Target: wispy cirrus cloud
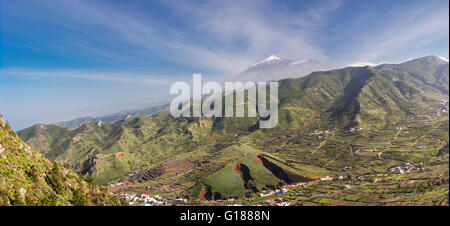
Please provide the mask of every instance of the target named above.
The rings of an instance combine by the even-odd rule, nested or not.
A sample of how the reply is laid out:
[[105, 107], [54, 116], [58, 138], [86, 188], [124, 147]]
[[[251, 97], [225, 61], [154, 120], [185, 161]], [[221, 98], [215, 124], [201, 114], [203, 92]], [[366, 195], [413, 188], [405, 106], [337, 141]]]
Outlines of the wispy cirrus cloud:
[[[185, 1], [169, 2], [165, 1], [143, 2], [137, 1], [136, 4], [112, 3], [108, 1], [67, 1], [55, 0], [33, 1], [6, 1], [3, 13], [22, 22], [44, 24], [40, 29], [47, 33], [56, 34], [57, 39], [41, 40], [40, 44], [63, 54], [73, 54], [96, 60], [117, 68], [141, 67], [151, 71], [168, 68], [191, 73], [196, 72], [205, 72], [232, 76], [273, 53], [286, 58], [298, 59], [313, 58], [339, 66], [351, 64], [355, 62], [377, 62], [387, 60], [397, 61], [422, 54], [428, 46], [439, 38], [448, 39], [448, 2], [442, 1], [427, 2], [417, 1], [380, 1], [369, 3], [347, 0], [326, 0], [311, 2], [271, 1], [267, 0], [253, 1]], [[15, 24], [4, 20], [5, 30], [14, 29]], [[32, 36], [23, 32], [19, 35], [28, 36], [38, 43], [40, 35]], [[448, 58], [448, 53], [438, 52]]]
[[46, 1], [32, 2], [37, 7], [44, 8], [62, 20], [53, 22], [72, 31], [88, 35], [89, 41], [73, 38], [67, 38], [65, 45], [81, 50], [103, 61], [120, 64], [132, 63], [137, 64], [157, 58], [178, 64], [198, 68], [203, 68], [223, 74], [233, 75], [240, 72], [250, 65], [274, 53], [290, 58], [311, 58], [322, 59], [326, 57], [321, 49], [317, 34], [324, 22], [328, 13], [338, 8], [340, 1], [330, 0], [321, 2], [314, 7], [293, 10], [284, 3], [265, 1], [217, 1], [191, 2], [183, 1], [167, 3], [163, 1], [156, 2], [165, 10], [177, 15], [167, 21], [144, 11], [138, 9], [107, 4], [109, 2], [93, 1], [60, 1], [48, 0]]
[[[193, 15], [187, 19], [192, 23], [195, 30], [203, 34], [208, 41], [229, 51], [242, 58], [251, 59], [252, 64], [258, 61], [264, 56], [268, 56], [273, 53], [289, 58], [319, 58], [323, 59], [325, 56], [318, 40], [318, 32], [322, 29], [326, 19], [327, 14], [338, 8], [340, 1], [327, 1], [312, 8], [292, 9], [282, 3], [276, 3], [268, 1], [228, 1], [224, 2], [216, 1], [211, 1], [204, 4], [188, 4], [185, 2], [179, 2], [176, 6], [177, 12]], [[246, 62], [246, 66], [251, 65]]]
[[[446, 7], [443, 6], [441, 1], [437, 2], [433, 2], [417, 4], [417, 3], [387, 10], [390, 16], [387, 18], [381, 18], [376, 27], [368, 27], [368, 29], [361, 29], [361, 34], [354, 36], [358, 40], [351, 39], [349, 55], [346, 62], [381, 62], [387, 60], [391, 60], [397, 62], [401, 62], [413, 57], [419, 57], [427, 55], [443, 53], [448, 55], [448, 45], [444, 46], [440, 49], [435, 49], [436, 44], [432, 42], [442, 39], [448, 39], [449, 31], [449, 16], [448, 1]], [[349, 63], [353, 65], [358, 63]], [[379, 63], [370, 63], [373, 64], [381, 64]], [[365, 26], [363, 23], [359, 25]]]
[[[165, 75], [151, 75], [144, 73], [120, 72], [89, 71], [77, 70], [49, 70], [26, 68], [4, 68], [0, 70], [0, 76], [17, 76], [40, 77], [69, 78], [73, 78], [78, 79], [100, 81], [110, 82], [127, 83], [136, 84], [165, 85], [167, 86], [176, 81], [177, 77]], [[165, 79], [161, 77], [172, 78], [170, 79]], [[179, 76], [178, 79], [182, 79]]]

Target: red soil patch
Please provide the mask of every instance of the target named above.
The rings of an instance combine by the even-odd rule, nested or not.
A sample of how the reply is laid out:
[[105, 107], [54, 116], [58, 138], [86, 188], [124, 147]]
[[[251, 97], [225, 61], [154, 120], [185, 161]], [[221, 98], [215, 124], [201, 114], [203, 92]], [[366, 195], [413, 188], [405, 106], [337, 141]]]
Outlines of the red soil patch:
[[206, 197], [204, 197], [206, 193], [206, 191], [205, 187], [202, 187], [202, 189], [199, 195], [198, 200], [202, 200]]
[[260, 164], [264, 163], [262, 161], [263, 156], [260, 154], [256, 154], [256, 158], [255, 163]]
[[234, 165], [234, 169], [236, 173], [240, 175], [242, 177], [243, 176], [241, 168], [242, 168], [241, 163], [238, 163]]
[[172, 172], [181, 170], [186, 169], [190, 169], [194, 168], [195, 164], [191, 162], [186, 160], [174, 160], [176, 161], [172, 161], [165, 164], [164, 167], [166, 172]]

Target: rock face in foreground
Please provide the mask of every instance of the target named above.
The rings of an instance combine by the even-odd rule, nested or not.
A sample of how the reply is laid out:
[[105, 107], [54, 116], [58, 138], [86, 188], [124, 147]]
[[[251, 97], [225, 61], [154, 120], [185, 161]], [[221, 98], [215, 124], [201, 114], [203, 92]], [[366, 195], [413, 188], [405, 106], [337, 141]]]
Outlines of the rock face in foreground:
[[17, 205], [46, 205], [50, 206], [57, 205], [65, 206], [76, 205], [120, 205], [121, 203], [119, 198], [110, 194], [106, 188], [99, 187], [87, 182], [83, 178], [66, 168], [45, 158], [40, 154], [34, 151], [17, 136], [16, 132], [12, 130], [8, 122], [5, 123], [0, 114], [0, 206]]

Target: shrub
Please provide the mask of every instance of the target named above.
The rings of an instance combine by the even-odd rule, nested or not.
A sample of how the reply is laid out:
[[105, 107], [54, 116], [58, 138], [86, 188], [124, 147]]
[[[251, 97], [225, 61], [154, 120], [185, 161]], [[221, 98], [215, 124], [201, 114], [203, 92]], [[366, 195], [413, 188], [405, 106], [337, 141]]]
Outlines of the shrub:
[[78, 188], [79, 189], [75, 189], [73, 193], [73, 197], [71, 201], [70, 201], [72, 205], [77, 206], [85, 206], [89, 204], [87, 199], [86, 198], [83, 194], [82, 190]]
[[56, 193], [61, 194], [65, 193], [65, 191], [63, 181], [64, 176], [61, 173], [59, 165], [56, 163], [54, 163], [54, 166], [50, 172], [49, 171], [45, 179], [48, 185], [50, 185]]

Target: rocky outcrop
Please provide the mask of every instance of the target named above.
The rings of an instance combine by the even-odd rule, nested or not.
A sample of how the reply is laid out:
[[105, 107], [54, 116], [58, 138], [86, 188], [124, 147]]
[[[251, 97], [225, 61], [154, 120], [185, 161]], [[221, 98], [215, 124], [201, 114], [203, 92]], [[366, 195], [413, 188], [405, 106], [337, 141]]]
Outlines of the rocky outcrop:
[[239, 174], [244, 183], [244, 188], [250, 190], [254, 192], [256, 192], [258, 191], [256, 187], [253, 184], [253, 179], [250, 174], [250, 170], [246, 165], [241, 163], [238, 163], [234, 165], [234, 168], [235, 172]]

